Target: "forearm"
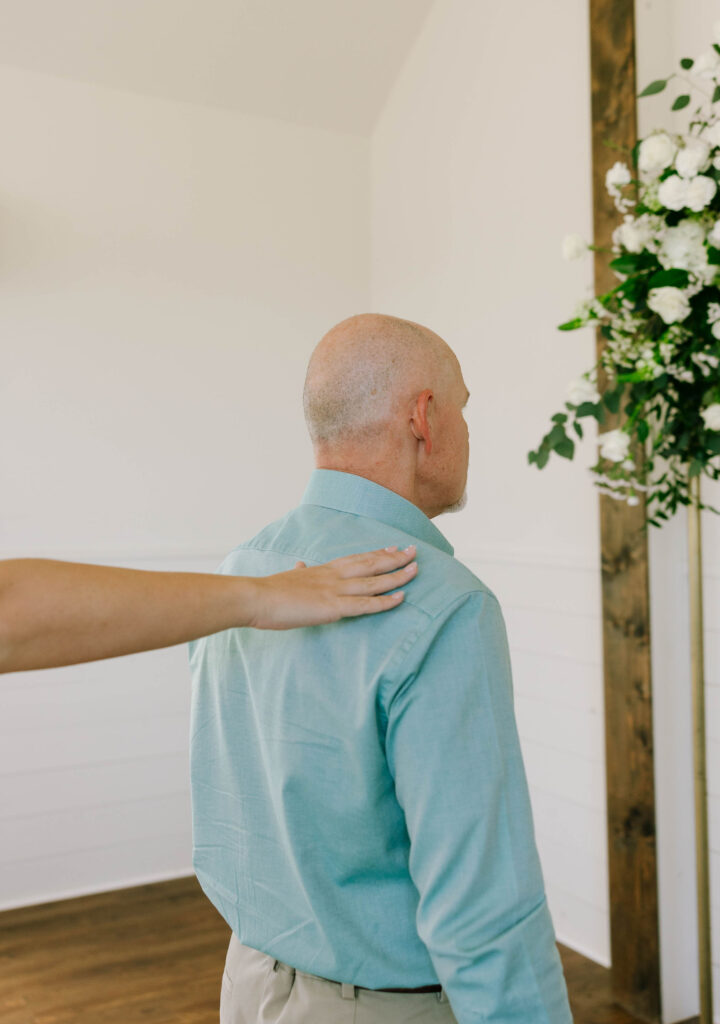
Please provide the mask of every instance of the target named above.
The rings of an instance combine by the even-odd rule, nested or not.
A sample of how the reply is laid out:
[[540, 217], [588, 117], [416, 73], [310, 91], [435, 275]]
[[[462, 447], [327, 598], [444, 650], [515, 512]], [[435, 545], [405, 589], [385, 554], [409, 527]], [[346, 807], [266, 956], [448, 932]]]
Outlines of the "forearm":
[[233, 575], [146, 571], [42, 559], [0, 560], [0, 672], [55, 667], [176, 645], [229, 628], [249, 626], [265, 629], [283, 629], [333, 622], [342, 617], [379, 613], [400, 605], [404, 593], [396, 590], [415, 576], [414, 546], [400, 552], [395, 547], [343, 557], [309, 569], [301, 561], [294, 569], [258, 579]]
[[255, 603], [256, 582], [250, 579], [199, 573], [158, 572], [40, 559], [21, 559], [4, 561], [0, 578], [0, 672], [65, 665], [175, 645], [250, 621]]

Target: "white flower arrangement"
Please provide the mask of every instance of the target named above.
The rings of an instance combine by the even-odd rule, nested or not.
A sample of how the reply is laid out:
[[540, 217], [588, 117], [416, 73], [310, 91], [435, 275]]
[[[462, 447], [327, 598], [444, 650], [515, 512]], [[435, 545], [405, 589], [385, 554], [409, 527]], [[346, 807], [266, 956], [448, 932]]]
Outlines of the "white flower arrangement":
[[[650, 84], [639, 96], [660, 93], [672, 78], [682, 79], [705, 97], [684, 132], [655, 131], [637, 141], [626, 160], [618, 160], [607, 172], [604, 184], [623, 220], [613, 232], [610, 251], [588, 244], [578, 235], [566, 235], [561, 248], [565, 259], [576, 259], [591, 250], [611, 252], [610, 266], [620, 283], [609, 292], [582, 302], [574, 318], [559, 327], [565, 331], [596, 324], [606, 342], [599, 360], [590, 371], [568, 385], [566, 411], [552, 416], [553, 426], [536, 451], [528, 452], [528, 461], [543, 469], [552, 451], [572, 460], [575, 441], [566, 433], [569, 416], [578, 439], [584, 437], [579, 419], [592, 415], [601, 426], [605, 420], [604, 407], [617, 414], [624, 398], [627, 418], [620, 428], [599, 434], [599, 459], [592, 468], [599, 491], [636, 506], [644, 493], [648, 509], [646, 525], [659, 526], [675, 512], [678, 503], [689, 505], [689, 480], [702, 473], [720, 480], [720, 173], [720, 64], [720, 21], [713, 27], [717, 42], [697, 59], [680, 60], [682, 71]], [[671, 106], [677, 112], [691, 104], [690, 94], [682, 91]], [[602, 365], [608, 385], [603, 395], [597, 389], [597, 368]], [[656, 457], [667, 463], [661, 476], [655, 468]], [[631, 456], [631, 444], [638, 442], [637, 458]], [[653, 514], [648, 513], [651, 502], [658, 502]]]

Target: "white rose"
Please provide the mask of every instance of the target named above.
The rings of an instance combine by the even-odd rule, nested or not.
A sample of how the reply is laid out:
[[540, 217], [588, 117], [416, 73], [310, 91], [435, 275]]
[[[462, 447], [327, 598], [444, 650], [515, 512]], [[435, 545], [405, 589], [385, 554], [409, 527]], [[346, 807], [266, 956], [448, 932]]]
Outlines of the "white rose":
[[720, 121], [716, 121], [715, 123], [707, 125], [700, 133], [700, 137], [708, 142], [711, 147], [715, 147], [720, 146]]
[[660, 315], [664, 322], [669, 324], [684, 320], [690, 314], [690, 303], [686, 295], [678, 288], [669, 286], [652, 289], [648, 294], [647, 303], [649, 308]]
[[622, 462], [627, 456], [630, 443], [630, 437], [628, 433], [620, 429], [615, 429], [600, 435], [600, 456], [615, 462]]
[[638, 165], [641, 170], [647, 173], [657, 175], [663, 170], [671, 165], [678, 147], [666, 133], [660, 132], [650, 136], [641, 142], [638, 153]]
[[720, 403], [714, 403], [709, 406], [700, 413], [705, 425], [706, 429], [716, 431], [720, 430]]
[[720, 340], [720, 321], [715, 321], [711, 327], [711, 332], [716, 339]]
[[712, 166], [716, 169], [720, 169], [720, 153], [719, 153], [713, 158], [712, 162]]
[[653, 230], [644, 215], [637, 219], [630, 215], [625, 215], [624, 223], [614, 230], [612, 238], [615, 245], [622, 245], [628, 252], [639, 253], [644, 249], [653, 236]]
[[605, 179], [606, 188], [611, 194], [619, 188], [630, 183], [632, 176], [630, 170], [624, 162], [618, 161], [607, 171]]
[[675, 161], [675, 166], [680, 175], [687, 178], [693, 177], [700, 172], [708, 168], [710, 161], [710, 144], [702, 138], [690, 137], [683, 148], [678, 151]]
[[691, 72], [694, 75], [700, 78], [714, 78], [719, 69], [720, 59], [717, 53], [714, 49], [710, 49], [695, 59]]
[[636, 495], [630, 495], [627, 499], [627, 504], [631, 506], [638, 506], [640, 498]]
[[562, 244], [562, 254], [564, 259], [569, 260], [573, 260], [578, 258], [585, 254], [588, 248], [587, 244], [581, 236], [577, 234], [569, 234], [564, 237]]
[[596, 403], [600, 400], [600, 396], [594, 384], [583, 376], [570, 382], [567, 389], [567, 400], [572, 404], [578, 406], [585, 402], [589, 402]]
[[699, 212], [705, 208], [713, 199], [717, 190], [716, 182], [710, 177], [703, 175], [699, 175], [688, 180], [685, 202], [686, 206], [691, 210], [695, 212]]
[[682, 210], [686, 205], [688, 189], [689, 184], [688, 180], [673, 174], [664, 180], [660, 185], [658, 189], [658, 199], [662, 205], [671, 210]]
[[[658, 258], [662, 266], [666, 269], [676, 268], [685, 269], [697, 274], [706, 274], [708, 266], [708, 260], [707, 251], [704, 244], [705, 233], [701, 224], [696, 221], [684, 220], [674, 227], [666, 229], [658, 254]], [[713, 269], [711, 278], [716, 274]]]
[[720, 248], [720, 220], [717, 220], [709, 233], [707, 239], [710, 245], [716, 248]]

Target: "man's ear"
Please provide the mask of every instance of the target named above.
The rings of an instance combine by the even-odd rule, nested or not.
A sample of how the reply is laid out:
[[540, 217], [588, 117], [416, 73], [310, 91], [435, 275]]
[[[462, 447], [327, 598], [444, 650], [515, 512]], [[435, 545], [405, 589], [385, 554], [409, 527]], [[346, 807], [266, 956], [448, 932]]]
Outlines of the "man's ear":
[[425, 442], [425, 453], [429, 455], [432, 450], [432, 441], [430, 420], [432, 416], [431, 404], [433, 400], [433, 392], [429, 389], [422, 391], [415, 401], [412, 409], [410, 423], [412, 432], [417, 440]]

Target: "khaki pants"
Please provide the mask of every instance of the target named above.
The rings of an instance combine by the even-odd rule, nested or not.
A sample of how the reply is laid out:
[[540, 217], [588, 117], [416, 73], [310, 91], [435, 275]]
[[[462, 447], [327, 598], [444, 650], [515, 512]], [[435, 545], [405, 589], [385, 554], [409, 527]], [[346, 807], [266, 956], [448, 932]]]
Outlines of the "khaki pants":
[[220, 1024], [407, 1024], [457, 1024], [444, 991], [437, 993], [387, 993], [362, 989], [352, 985], [334, 982], [301, 972], [241, 943], [233, 933], [229, 944], [222, 981], [220, 1008]]

